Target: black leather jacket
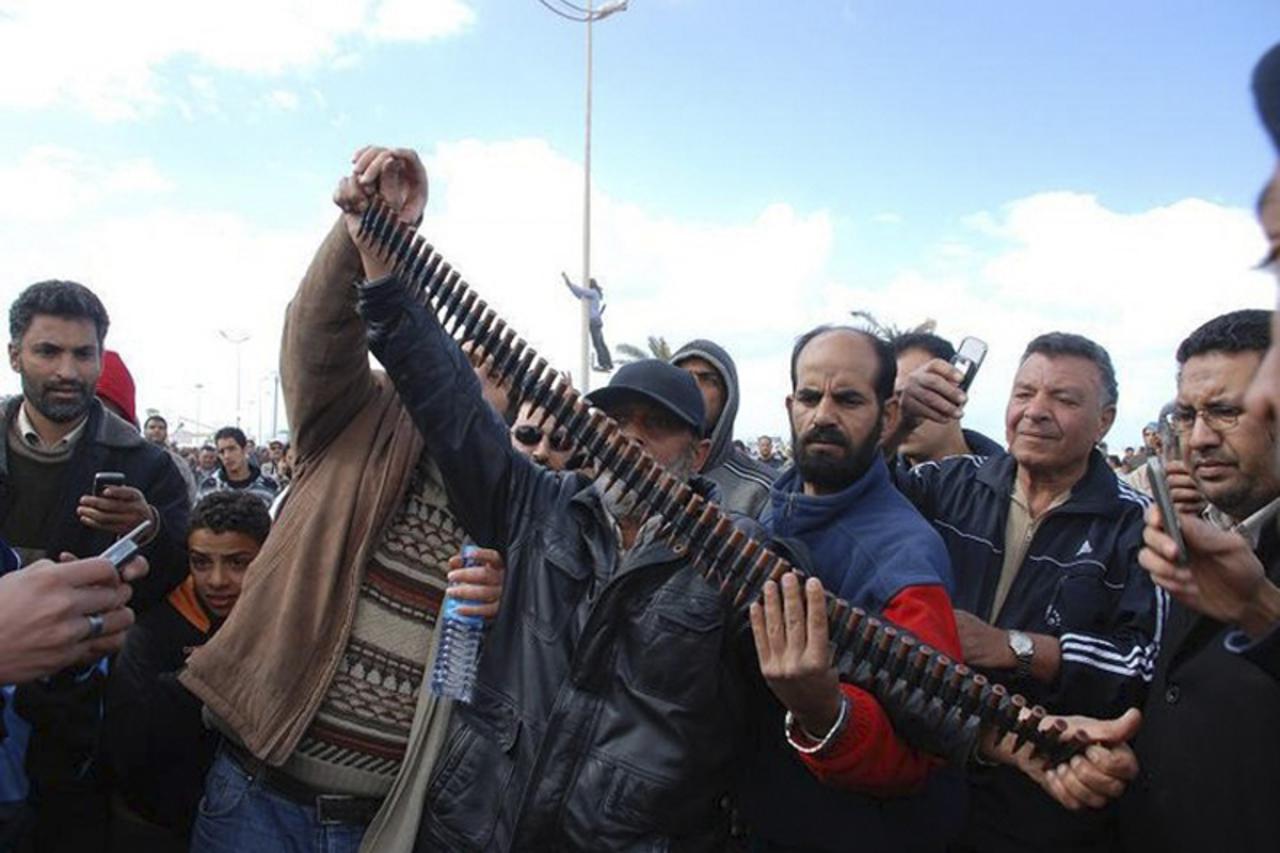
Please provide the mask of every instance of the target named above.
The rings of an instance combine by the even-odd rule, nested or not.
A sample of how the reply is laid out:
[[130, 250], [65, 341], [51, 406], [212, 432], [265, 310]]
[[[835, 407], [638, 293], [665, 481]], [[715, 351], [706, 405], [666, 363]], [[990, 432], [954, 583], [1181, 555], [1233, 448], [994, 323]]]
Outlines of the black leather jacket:
[[501, 613], [489, 629], [473, 704], [455, 706], [449, 735], [430, 782], [415, 850], [713, 850], [722, 848], [728, 815], [722, 805], [748, 738], [746, 683], [757, 666], [742, 614], [732, 614], [693, 570], [683, 551], [650, 534], [625, 553], [593, 487], [581, 475], [548, 473], [512, 450], [504, 425], [485, 402], [468, 361], [429, 313], [409, 300], [396, 280], [382, 280], [362, 287], [360, 306], [368, 324], [371, 351], [384, 364], [442, 473], [456, 517], [477, 543], [503, 551], [508, 568]]

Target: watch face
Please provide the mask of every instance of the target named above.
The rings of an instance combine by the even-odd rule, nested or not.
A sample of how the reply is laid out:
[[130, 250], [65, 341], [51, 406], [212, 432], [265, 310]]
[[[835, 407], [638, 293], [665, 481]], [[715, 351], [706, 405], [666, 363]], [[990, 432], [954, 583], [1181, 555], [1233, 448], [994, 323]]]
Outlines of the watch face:
[[1016, 656], [1020, 657], [1032, 655], [1034, 651], [1034, 645], [1030, 637], [1024, 633], [1019, 631], [1011, 631], [1009, 635], [1009, 644]]

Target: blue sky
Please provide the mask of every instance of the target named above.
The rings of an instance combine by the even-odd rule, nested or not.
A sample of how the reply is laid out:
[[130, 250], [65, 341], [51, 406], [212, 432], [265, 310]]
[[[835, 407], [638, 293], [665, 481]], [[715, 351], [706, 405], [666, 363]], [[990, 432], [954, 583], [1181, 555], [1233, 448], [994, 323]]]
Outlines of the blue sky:
[[[1091, 334], [1113, 349], [1122, 378], [1121, 416], [1112, 444], [1128, 443], [1172, 389], [1172, 348], [1197, 323], [1227, 308], [1271, 304], [1270, 282], [1246, 269], [1262, 253], [1251, 204], [1274, 159], [1253, 115], [1246, 82], [1253, 62], [1280, 33], [1280, 6], [1272, 2], [942, 3], [632, 0], [629, 9], [596, 26], [593, 174], [597, 212], [593, 266], [610, 296], [611, 339], [720, 337], [744, 364], [742, 433], [782, 432], [788, 342], [806, 327], [862, 306], [903, 325], [932, 315], [947, 335], [981, 334], [992, 343], [991, 363], [976, 387], [970, 418], [995, 435], [1017, 352], [1033, 334], [1059, 326]], [[15, 192], [3, 223], [5, 300], [37, 277], [77, 276], [103, 294], [118, 320], [112, 342], [135, 369], [141, 404], [207, 423], [234, 418], [234, 373], [217, 328], [248, 329], [240, 416], [254, 428], [270, 376], [283, 306], [331, 215], [326, 199], [355, 147], [373, 141], [419, 147], [434, 174], [429, 237], [561, 365], [575, 366], [572, 307], [555, 287], [558, 270], [580, 268], [583, 30], [530, 0], [345, 0], [341, 2], [230, 2], [194, 12], [151, 0], [113, 4], [0, 2], [0, 177]]]

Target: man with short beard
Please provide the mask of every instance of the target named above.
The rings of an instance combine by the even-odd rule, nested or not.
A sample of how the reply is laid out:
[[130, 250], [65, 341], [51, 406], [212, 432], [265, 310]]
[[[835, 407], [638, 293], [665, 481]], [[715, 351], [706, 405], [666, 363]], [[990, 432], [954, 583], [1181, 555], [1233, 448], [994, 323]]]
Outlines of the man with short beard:
[[[46, 281], [29, 286], [11, 306], [9, 355], [12, 369], [21, 376], [22, 394], [2, 403], [7, 437], [0, 450], [0, 531], [27, 562], [66, 551], [85, 558], [98, 553], [146, 519], [157, 524], [145, 538], [142, 552], [152, 565], [149, 576], [136, 585], [133, 606], [141, 613], [181, 581], [187, 572], [183, 537], [189, 512], [184, 482], [164, 451], [145, 441], [133, 426], [105, 409], [93, 393], [103, 367], [103, 341], [110, 323], [104, 306], [90, 290], [74, 282]], [[94, 474], [105, 471], [124, 473], [126, 485], [108, 488], [103, 496], [93, 495]]]
[[[1009, 454], [985, 459], [963, 456], [917, 465], [898, 485], [942, 535], [954, 569], [956, 616], [966, 662], [1054, 712], [1110, 718], [1141, 702], [1154, 667], [1167, 600], [1137, 564], [1146, 499], [1117, 479], [1096, 447], [1114, 421], [1118, 391], [1110, 356], [1101, 346], [1079, 335], [1054, 332], [1034, 338], [1023, 353], [1005, 415]], [[1009, 767], [994, 767], [971, 772], [972, 810], [960, 849], [998, 853], [1025, 849], [1093, 850], [1109, 842], [1106, 812], [1069, 814]], [[966, 400], [953, 365], [934, 359], [911, 374], [901, 396], [905, 419], [955, 420]]]
[[[22, 395], [0, 403], [6, 435], [0, 446], [0, 536], [15, 546], [24, 564], [67, 552], [83, 557], [95, 556], [146, 519], [155, 525], [143, 539], [142, 553], [152, 565], [149, 577], [136, 582], [132, 604], [140, 617], [186, 575], [185, 531], [189, 508], [187, 489], [166, 452], [144, 440], [133, 425], [108, 411], [93, 393], [103, 367], [103, 343], [110, 323], [104, 306], [90, 290], [74, 282], [46, 281], [31, 285], [10, 306], [10, 364], [21, 377]], [[99, 850], [105, 834], [106, 800], [92, 757], [99, 729], [103, 667], [90, 665], [17, 687], [13, 707], [32, 724], [32, 734], [24, 761], [30, 787], [29, 804], [35, 815], [31, 838], [37, 849]], [[103, 471], [124, 473], [126, 485], [110, 487], [100, 496], [94, 494], [94, 474]], [[89, 638], [102, 630], [101, 622], [89, 619], [85, 627]]]
[[[941, 763], [902, 742], [875, 696], [855, 686], [837, 683], [823, 632], [807, 640], [821, 652], [811, 666], [798, 665], [771, 639], [767, 624], [780, 622], [776, 601], [781, 594], [788, 619], [820, 606], [823, 589], [912, 631], [921, 641], [957, 659], [961, 650], [948, 594], [950, 567], [942, 540], [894, 487], [877, 443], [897, 403], [892, 399], [896, 369], [891, 345], [861, 330], [820, 326], [797, 339], [791, 362], [793, 391], [787, 400], [795, 462], [775, 483], [763, 522], [771, 535], [784, 541], [798, 541], [811, 559], [813, 576], [805, 586], [806, 604], [793, 577], [765, 587], [763, 605], [752, 606], [753, 631], [768, 686], [791, 714], [776, 705], [762, 723], [765, 741], [750, 771], [742, 808], [760, 850], [843, 851], [852, 843], [869, 850], [941, 850], [959, 828], [964, 785], [953, 773], [933, 774]], [[871, 792], [915, 795], [885, 801], [867, 795]]]

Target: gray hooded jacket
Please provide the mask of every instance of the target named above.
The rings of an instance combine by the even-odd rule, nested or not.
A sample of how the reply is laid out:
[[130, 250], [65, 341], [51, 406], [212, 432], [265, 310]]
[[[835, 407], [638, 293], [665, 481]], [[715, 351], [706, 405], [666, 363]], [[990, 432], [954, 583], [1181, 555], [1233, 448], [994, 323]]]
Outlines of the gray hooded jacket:
[[711, 449], [701, 475], [715, 483], [720, 494], [719, 505], [728, 510], [758, 520], [768, 505], [770, 489], [777, 472], [761, 464], [736, 448], [733, 443], [733, 431], [740, 400], [738, 378], [734, 361], [723, 348], [711, 341], [699, 339], [682, 346], [672, 357], [672, 363], [677, 365], [691, 357], [703, 358], [720, 373], [726, 389], [726, 398], [723, 410], [710, 436]]

